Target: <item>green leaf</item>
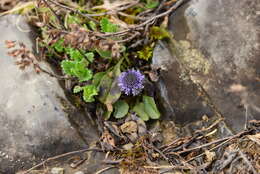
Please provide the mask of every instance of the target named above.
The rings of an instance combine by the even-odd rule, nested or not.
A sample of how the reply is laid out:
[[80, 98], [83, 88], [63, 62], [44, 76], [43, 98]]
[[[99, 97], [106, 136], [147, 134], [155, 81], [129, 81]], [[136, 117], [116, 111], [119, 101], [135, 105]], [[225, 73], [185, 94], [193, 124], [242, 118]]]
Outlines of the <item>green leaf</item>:
[[117, 83], [118, 83], [117, 80], [121, 72], [120, 69], [121, 64], [123, 59], [121, 59], [115, 66], [112, 71], [107, 72], [103, 77], [101, 80], [100, 85], [100, 93], [99, 100], [107, 106], [108, 111], [112, 111], [113, 109], [112, 103], [113, 104], [119, 99], [121, 95], [121, 91]]
[[112, 74], [111, 72], [107, 72], [102, 78], [100, 81], [100, 91], [99, 100], [103, 103], [105, 103], [106, 99], [107, 96], [110, 90], [111, 86], [113, 82], [113, 78], [109, 75], [109, 73]]
[[74, 75], [73, 69], [75, 69], [75, 62], [67, 60], [63, 60], [61, 63], [61, 66], [64, 73], [68, 75]]
[[76, 61], [64, 60], [61, 62], [61, 66], [64, 73], [68, 75], [75, 76], [78, 78], [79, 78], [80, 83], [81, 82], [90, 80], [93, 76], [92, 71], [90, 69], [86, 68], [86, 64], [83, 62], [87, 61], [83, 59], [82, 61], [78, 62]]
[[106, 111], [104, 114], [104, 119], [107, 120], [109, 119], [112, 113], [112, 111]]
[[89, 64], [90, 63], [86, 60], [88, 59], [83, 58], [85, 59], [83, 59], [79, 62], [84, 65], [86, 68]]
[[143, 96], [144, 107], [145, 111], [149, 116], [152, 119], [159, 119], [160, 117], [160, 112], [158, 110], [153, 97], [147, 96]]
[[55, 15], [50, 15], [49, 17], [49, 21], [48, 21], [50, 25], [54, 26], [54, 28], [58, 28], [61, 29], [61, 23], [60, 25], [59, 21]]
[[100, 84], [101, 79], [103, 78], [106, 73], [107, 72], [100, 72], [96, 73], [93, 77], [92, 84], [96, 86], [99, 86]]
[[145, 7], [151, 9], [157, 7], [159, 4], [159, 2], [155, 0], [147, 0], [146, 3]]
[[88, 61], [91, 62], [95, 61], [94, 60], [94, 53], [92, 52], [87, 52], [89, 53], [85, 53], [85, 57], [86, 56]]
[[133, 111], [144, 121], [148, 121], [149, 119], [149, 115], [145, 112], [144, 103], [140, 102], [142, 103], [138, 103], [134, 106]]
[[77, 61], [81, 61], [84, 57], [80, 51], [76, 49], [72, 48], [65, 48], [66, 53], [70, 56], [70, 58]]
[[111, 51], [107, 50], [96, 49], [97, 53], [103, 58], [111, 58], [112, 56], [112, 55]]
[[89, 23], [90, 28], [94, 31], [98, 30], [97, 29], [97, 27], [95, 23], [96, 22], [91, 21]]
[[74, 60], [79, 61], [81, 61], [84, 57], [79, 50], [77, 50], [73, 49], [70, 53], [70, 57]]
[[122, 118], [127, 115], [129, 109], [129, 105], [124, 101], [122, 100], [118, 100], [114, 105], [114, 110], [115, 108], [114, 114], [113, 116], [118, 119], [121, 118]]
[[52, 45], [52, 46], [58, 53], [62, 53], [64, 50], [64, 45], [63, 47], [64, 39], [59, 39], [59, 40]]
[[151, 26], [150, 32], [150, 34], [149, 32], [151, 38], [155, 40], [160, 40], [165, 38], [169, 38], [170, 37], [170, 33], [164, 28], [163, 27], [153, 26], [152, 28]]
[[84, 89], [80, 86], [75, 86], [73, 89], [73, 93], [78, 93], [82, 91]]
[[94, 96], [98, 95], [98, 90], [96, 86], [92, 85], [87, 85], [83, 87], [83, 98], [85, 102], [91, 102], [95, 101]]
[[150, 60], [148, 59], [152, 58], [153, 52], [153, 47], [149, 45], [145, 45], [147, 46], [144, 46], [142, 50], [138, 51], [137, 52], [138, 58], [146, 60]]
[[64, 24], [67, 29], [69, 26], [69, 25], [74, 24], [81, 24], [82, 22], [82, 21], [79, 17], [70, 15], [71, 14], [67, 14], [65, 17], [65, 19]]
[[93, 76], [92, 71], [90, 69], [86, 68], [84, 64], [80, 62], [78, 62], [75, 64], [75, 68], [72, 71], [76, 77], [78, 77], [80, 82], [86, 81], [90, 80]]
[[101, 31], [104, 32], [117, 32], [118, 30], [118, 26], [114, 24], [113, 24], [106, 18], [102, 18], [100, 21]]
[[45, 13], [50, 12], [50, 9], [46, 7], [39, 7], [41, 8], [37, 8], [37, 11], [41, 13]]

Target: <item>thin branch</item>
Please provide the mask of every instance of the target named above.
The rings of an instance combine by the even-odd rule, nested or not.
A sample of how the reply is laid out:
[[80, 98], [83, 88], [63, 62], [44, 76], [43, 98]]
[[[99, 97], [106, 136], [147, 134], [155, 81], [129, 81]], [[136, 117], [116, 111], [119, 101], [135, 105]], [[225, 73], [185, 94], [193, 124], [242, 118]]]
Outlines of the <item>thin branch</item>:
[[201, 130], [195, 131], [195, 133], [199, 133], [207, 131], [218, 125], [218, 124], [225, 119], [221, 118], [217, 120], [212, 124], [208, 127], [206, 128], [202, 128]]
[[167, 161], [169, 161], [168, 157], [166, 157], [166, 155], [161, 151], [155, 147], [156, 146], [151, 145], [154, 150], [158, 153]]
[[175, 166], [177, 165], [171, 166], [173, 165], [169, 166], [161, 165], [163, 166], [144, 166], [144, 168], [151, 169], [172, 169], [170, 170], [177, 169], [184, 169], [188, 170], [191, 168], [184, 166]]
[[219, 143], [227, 140], [229, 141], [233, 139], [237, 138], [249, 132], [250, 131], [243, 131], [239, 133], [235, 135], [234, 135], [219, 139], [215, 141], [209, 143], [203, 144], [203, 145], [188, 149], [178, 152], [178, 154], [186, 153], [192, 151], [197, 150], [202, 148], [207, 147], [213, 144]]
[[61, 4], [52, 0], [46, 0], [49, 1], [57, 6], [58, 6], [65, 9], [73, 12], [78, 13], [78, 14], [88, 18], [93, 21], [97, 22], [97, 23], [99, 22], [91, 17], [96, 17], [108, 15], [111, 15], [119, 13], [119, 12], [132, 7], [133, 6], [139, 3], [139, 1], [134, 2], [126, 6], [116, 9], [116, 11], [113, 10], [106, 12], [94, 14], [86, 14], [74, 9], [67, 6]]
[[116, 41], [117, 43], [121, 43], [130, 41], [136, 37], [137, 36], [141, 34], [138, 32], [137, 32], [135, 33], [131, 36], [123, 40]]
[[178, 0], [170, 9], [160, 14], [153, 17], [141, 24], [136, 27], [137, 28], [139, 28], [145, 26], [147, 24], [148, 24], [154, 20], [168, 15], [174, 10], [178, 8], [180, 6], [186, 1], [190, 1], [188, 0]]
[[143, 20], [143, 21], [147, 20], [147, 17], [143, 17], [131, 15], [127, 14], [123, 12], [118, 12], [119, 15], [130, 18], [138, 20]]
[[239, 154], [241, 157], [245, 162], [248, 166], [250, 169], [251, 167], [251, 169], [253, 173], [253, 174], [257, 174], [258, 173], [251, 163], [244, 154], [244, 152], [243, 154], [240, 150], [239, 153]]
[[[223, 145], [230, 141], [232, 139], [227, 139], [227, 140], [212, 148], [207, 151], [211, 151], [218, 148]], [[193, 161], [195, 159], [204, 155], [206, 155], [206, 153], [204, 152], [186, 161], [187, 162]]]
[[40, 66], [37, 64], [34, 65], [37, 66], [38, 69], [42, 72], [47, 74], [52, 77], [54, 77], [60, 80], [72, 79], [72, 78], [64, 76], [60, 76], [56, 74], [50, 72], [44, 69]]
[[[138, 4], [139, 2], [139, 0], [136, 1], [128, 3], [130, 2], [128, 2], [124, 4], [125, 6], [120, 7], [119, 5], [116, 10], [112, 9], [110, 11], [102, 13], [94, 14], [87, 14], [90, 15], [96, 15], [101, 16], [109, 14], [116, 14], [117, 12], [125, 10], [130, 8]], [[105, 0], [103, 5], [96, 7], [98, 6], [91, 8], [94, 9], [103, 9], [103, 7], [104, 5], [108, 5], [111, 3], [109, 2], [105, 2]], [[127, 4], [129, 5], [126, 5]]]
[[111, 167], [107, 167], [103, 169], [102, 169], [95, 173], [96, 174], [100, 174], [108, 170], [115, 168], [118, 168], [115, 166], [109, 166]]
[[141, 28], [145, 26], [156, 19], [159, 19], [160, 18], [168, 15], [174, 10], [181, 6], [184, 2], [188, 2], [190, 0], [180, 0], [176, 2], [171, 8], [164, 12], [151, 18], [140, 24], [125, 30], [119, 32], [111, 33], [107, 33], [102, 35], [103, 37], [107, 37], [114, 36], [119, 34], [126, 33], [132, 30], [136, 30]]
[[48, 7], [54, 15], [58, 21], [60, 25], [62, 28], [63, 29], [65, 29], [65, 27], [63, 23], [62, 23], [60, 18], [56, 13], [52, 7], [47, 3], [47, 0], [43, 0], [43, 1]]
[[78, 14], [91, 20], [95, 22], [96, 23], [100, 23], [95, 19], [90, 16], [91, 15], [85, 14], [79, 11], [69, 7], [61, 4], [58, 2], [51, 0], [46, 0], [48, 1], [54, 4], [55, 4], [55, 5], [67, 10]]
[[22, 173], [22, 174], [26, 174], [31, 171], [35, 169], [44, 165], [46, 164], [44, 163], [46, 163], [53, 160], [57, 160], [57, 159], [71, 155], [78, 154], [76, 153], [81, 153], [89, 151], [95, 151], [102, 152], [104, 151], [100, 149], [96, 149], [94, 148], [92, 149], [84, 149], [76, 151], [74, 151], [66, 153], [59, 155], [49, 158], [38, 164], [29, 169]]
[[[214, 150], [222, 146], [228, 142], [245, 134], [249, 133], [251, 131], [244, 131], [242, 132], [241, 132], [235, 135], [231, 136], [221, 139], [220, 140], [226, 139], [225, 140], [225, 141], [214, 147], [208, 150], [210, 151]], [[204, 151], [203, 153], [200, 153], [202, 154], [196, 156], [192, 158], [185, 162], [188, 162], [193, 161], [193, 160], [206, 154]], [[219, 142], [219, 140], [209, 143], [206, 144], [201, 146], [199, 146], [195, 149], [199, 148], [204, 147], [206, 145], [207, 145], [211, 144], [215, 142]], [[184, 151], [180, 152], [180, 153], [184, 153], [182, 152]], [[190, 150], [192, 149], [187, 149]], [[196, 148], [192, 148], [194, 149]]]

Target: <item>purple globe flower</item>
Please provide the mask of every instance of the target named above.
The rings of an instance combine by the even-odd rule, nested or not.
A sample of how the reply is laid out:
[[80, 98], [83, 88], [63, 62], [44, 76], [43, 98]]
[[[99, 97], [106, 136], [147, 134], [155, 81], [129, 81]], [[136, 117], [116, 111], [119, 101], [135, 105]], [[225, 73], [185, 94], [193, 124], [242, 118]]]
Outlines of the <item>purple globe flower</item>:
[[126, 95], [130, 95], [132, 94], [133, 96], [137, 95], [141, 92], [144, 87], [143, 84], [145, 76], [138, 70], [136, 70], [132, 69], [125, 72], [122, 72], [120, 76], [119, 75], [118, 84], [119, 88], [120, 86], [121, 91], [125, 93]]

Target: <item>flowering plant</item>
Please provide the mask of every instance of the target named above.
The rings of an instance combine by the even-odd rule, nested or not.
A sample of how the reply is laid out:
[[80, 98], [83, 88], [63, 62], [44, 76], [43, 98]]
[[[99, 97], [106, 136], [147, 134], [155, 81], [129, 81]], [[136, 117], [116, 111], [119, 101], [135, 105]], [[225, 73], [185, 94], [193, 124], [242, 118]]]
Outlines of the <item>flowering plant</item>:
[[139, 94], [142, 90], [144, 88], [143, 84], [145, 77], [139, 70], [130, 69], [132, 70], [125, 71], [127, 72], [122, 72], [120, 76], [119, 75], [118, 84], [119, 88], [120, 86], [121, 91], [125, 93], [127, 95], [131, 95], [135, 96]]

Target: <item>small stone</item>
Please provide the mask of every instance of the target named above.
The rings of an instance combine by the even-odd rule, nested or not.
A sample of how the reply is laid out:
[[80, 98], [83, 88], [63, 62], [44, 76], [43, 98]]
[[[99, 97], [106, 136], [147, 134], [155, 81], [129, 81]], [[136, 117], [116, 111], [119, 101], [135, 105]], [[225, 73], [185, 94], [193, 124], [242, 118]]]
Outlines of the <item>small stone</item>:
[[76, 172], [73, 174], [84, 174], [84, 172], [80, 171]]
[[[22, 71], [15, 63], [15, 59], [7, 54], [11, 50], [6, 48], [5, 41], [16, 41], [16, 43], [23, 43], [29, 51], [34, 52], [35, 44], [33, 37], [36, 33], [32, 32], [24, 32], [19, 29], [20, 27], [24, 30], [29, 28], [27, 21], [24, 17], [16, 15], [7, 15], [0, 18], [0, 31], [6, 34], [0, 36], [0, 55], [1, 59], [0, 68], [1, 79], [0, 94], [0, 159], [5, 161], [0, 162], [0, 173], [5, 173], [9, 174], [14, 173], [22, 168], [29, 168], [33, 163], [46, 158], [46, 154], [53, 156], [85, 147], [85, 143], [81, 138], [76, 130], [68, 119], [68, 110], [63, 110], [65, 105], [69, 108], [70, 102], [66, 97], [62, 88], [56, 78], [51, 77], [44, 73], [36, 74], [30, 66]], [[48, 63], [42, 61], [38, 63], [46, 70], [53, 73], [52, 68]], [[92, 131], [91, 126], [86, 126], [83, 128], [87, 129], [91, 138], [96, 136]], [[83, 118], [83, 114], [74, 109], [78, 116]], [[43, 104], [48, 102], [48, 106]], [[26, 113], [30, 110], [31, 114]], [[17, 45], [17, 48], [22, 48]]]
[[208, 122], [209, 120], [208, 116], [207, 115], [203, 115], [202, 118], [203, 121]]
[[128, 150], [132, 149], [134, 145], [131, 143], [129, 143], [122, 146], [122, 148], [126, 150]]
[[207, 162], [212, 162], [216, 157], [216, 153], [215, 152], [211, 152], [207, 150], [205, 151], [206, 157]]
[[54, 167], [53, 169], [52, 167], [51, 174], [64, 174], [64, 168], [62, 168]]

